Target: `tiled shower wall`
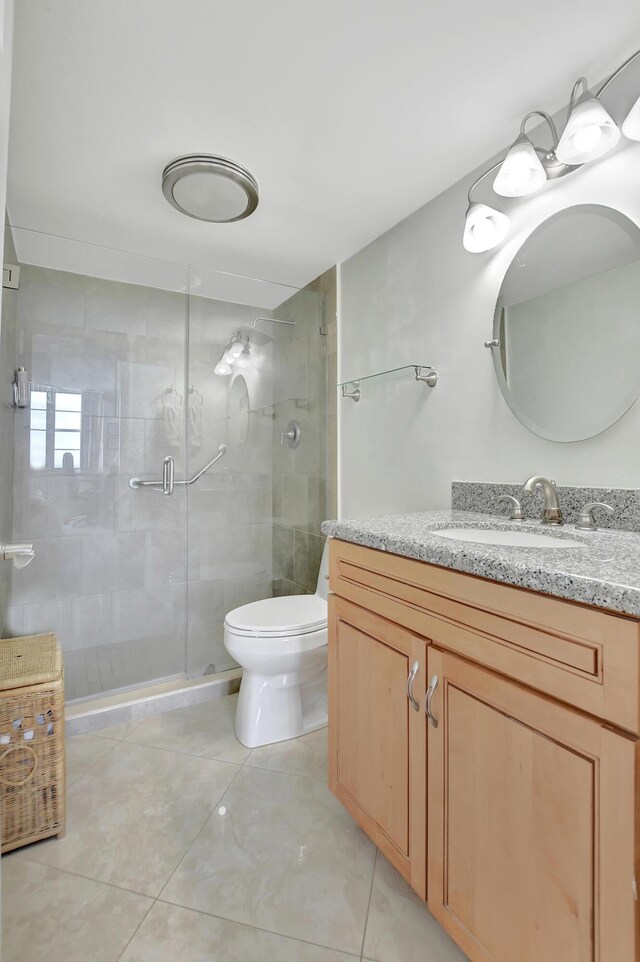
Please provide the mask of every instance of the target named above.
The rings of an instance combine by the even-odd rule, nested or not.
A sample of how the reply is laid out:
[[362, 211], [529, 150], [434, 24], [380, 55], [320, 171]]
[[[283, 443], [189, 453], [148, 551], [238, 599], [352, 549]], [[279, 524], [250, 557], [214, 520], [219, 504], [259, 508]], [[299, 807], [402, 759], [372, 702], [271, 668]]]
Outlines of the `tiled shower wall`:
[[128, 485], [130, 476], [159, 477], [164, 456], [171, 453], [176, 460], [176, 477], [184, 475], [184, 420], [179, 413], [178, 397], [184, 398], [187, 295], [23, 265], [17, 302], [17, 363], [25, 366], [32, 384], [47, 390], [82, 394], [82, 464], [68, 472], [60, 468], [33, 469], [30, 463], [30, 409], [15, 411], [15, 445], [13, 517], [13, 538], [35, 541], [36, 557], [26, 569], [13, 570], [10, 603], [4, 614], [5, 632], [15, 635], [55, 629], [64, 649], [67, 699], [184, 672], [186, 635], [186, 493], [179, 488], [172, 499], [150, 489], [134, 491]]
[[[328, 517], [336, 517], [336, 413], [335, 409], [336, 327], [336, 269], [332, 268], [274, 310], [274, 316], [295, 321], [295, 326], [274, 325], [273, 505], [273, 564], [274, 594], [295, 594], [315, 591], [324, 540], [320, 535], [320, 523]], [[281, 437], [290, 421], [298, 421], [302, 432], [299, 447], [292, 449], [281, 443]]]
[[[15, 423], [12, 386], [17, 351], [16, 347], [17, 325], [17, 291], [9, 289], [2, 289], [2, 312], [0, 322], [0, 541], [10, 541], [12, 536], [13, 516], [14, 428]], [[11, 564], [3, 561], [0, 565], [0, 638], [5, 630], [3, 614], [8, 604], [11, 580]], [[4, 249], [5, 263], [16, 263], [16, 255], [10, 228], [5, 225]]]

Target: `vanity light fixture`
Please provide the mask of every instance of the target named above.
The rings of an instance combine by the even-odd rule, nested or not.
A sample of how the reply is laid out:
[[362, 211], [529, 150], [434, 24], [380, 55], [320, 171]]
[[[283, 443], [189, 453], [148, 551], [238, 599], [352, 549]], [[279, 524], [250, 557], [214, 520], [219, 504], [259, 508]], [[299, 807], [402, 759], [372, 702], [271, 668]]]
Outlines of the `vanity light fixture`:
[[[576, 171], [583, 165], [599, 158], [615, 148], [621, 137], [621, 130], [599, 99], [611, 82], [633, 61], [640, 56], [640, 49], [621, 64], [595, 94], [588, 89], [586, 77], [579, 78], [573, 86], [566, 125], [559, 138], [552, 118], [544, 111], [536, 110], [527, 114], [522, 121], [519, 134], [504, 158], [477, 178], [468, 193], [469, 204], [466, 215], [463, 237], [463, 248], [474, 253], [485, 252], [498, 246], [507, 235], [510, 223], [508, 215], [486, 204], [471, 201], [471, 193], [482, 180], [498, 168], [493, 184], [493, 191], [502, 197], [515, 198], [527, 196], [544, 187], [546, 182]], [[540, 116], [548, 125], [552, 135], [552, 147], [545, 149], [536, 146], [526, 134], [526, 124], [534, 116]], [[629, 139], [640, 141], [640, 96], [632, 107], [622, 125], [622, 134]]]
[[[494, 191], [501, 196], [510, 197], [526, 196], [540, 189], [549, 177], [559, 176], [559, 165], [555, 150], [558, 143], [557, 131], [551, 117], [545, 112], [536, 110], [527, 114], [522, 121], [518, 137], [509, 150], [501, 165], [493, 184]], [[535, 116], [542, 117], [549, 126], [552, 136], [552, 147], [548, 150], [537, 149], [525, 132], [528, 121]], [[537, 154], [542, 153], [542, 160]]]
[[214, 368], [214, 374], [222, 376], [227, 376], [233, 373], [233, 364], [243, 368], [248, 366], [250, 352], [249, 343], [249, 337], [238, 331], [232, 335], [221, 356]]
[[[616, 146], [620, 138], [620, 130], [614, 121], [595, 95], [588, 90], [586, 78], [582, 77], [574, 85], [571, 96], [568, 120], [556, 150], [556, 155], [561, 162], [567, 165], [580, 165], [602, 157]], [[581, 85], [584, 90], [578, 99], [577, 91]]]
[[622, 125], [622, 134], [628, 139], [636, 141], [640, 141], [640, 96], [634, 104]]
[[463, 246], [470, 252], [484, 252], [497, 246], [504, 238], [509, 230], [510, 222], [508, 216], [501, 212], [482, 203], [475, 203], [470, 201], [470, 205], [467, 211], [463, 239]]

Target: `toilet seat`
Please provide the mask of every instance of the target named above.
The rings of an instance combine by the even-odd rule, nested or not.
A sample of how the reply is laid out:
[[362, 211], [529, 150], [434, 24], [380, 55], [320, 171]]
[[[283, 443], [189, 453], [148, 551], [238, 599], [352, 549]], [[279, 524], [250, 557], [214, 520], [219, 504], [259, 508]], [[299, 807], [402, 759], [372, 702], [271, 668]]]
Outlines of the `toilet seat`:
[[327, 602], [316, 595], [297, 595], [265, 599], [242, 606], [228, 613], [225, 620], [225, 626], [235, 634], [250, 637], [277, 638], [304, 635], [319, 631], [327, 626]]

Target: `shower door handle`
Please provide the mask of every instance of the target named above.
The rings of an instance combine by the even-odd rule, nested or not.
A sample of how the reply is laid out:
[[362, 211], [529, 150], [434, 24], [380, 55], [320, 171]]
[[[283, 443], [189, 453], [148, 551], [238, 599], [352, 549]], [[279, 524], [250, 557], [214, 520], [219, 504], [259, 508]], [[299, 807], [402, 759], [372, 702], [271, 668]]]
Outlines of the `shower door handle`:
[[167, 496], [173, 495], [174, 489], [174, 461], [173, 457], [169, 456], [163, 460], [162, 479], [162, 487], [163, 493]]

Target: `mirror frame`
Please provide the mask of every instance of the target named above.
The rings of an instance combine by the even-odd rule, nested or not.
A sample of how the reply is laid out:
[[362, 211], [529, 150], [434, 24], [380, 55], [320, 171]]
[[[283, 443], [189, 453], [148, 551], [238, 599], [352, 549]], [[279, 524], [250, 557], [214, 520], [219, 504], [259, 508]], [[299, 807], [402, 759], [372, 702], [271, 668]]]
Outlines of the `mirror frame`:
[[[228, 384], [227, 401], [227, 410], [228, 426], [227, 439], [231, 445], [235, 446], [237, 450], [243, 450], [246, 446], [249, 437], [250, 425], [250, 401], [249, 388], [245, 377], [239, 371], [234, 373]], [[237, 438], [232, 438], [231, 436], [233, 429], [231, 419], [234, 412], [231, 411], [232, 393], [236, 385], [241, 388], [240, 381], [244, 387], [244, 398], [246, 398], [246, 410], [244, 413], [244, 422], [241, 429]]]

